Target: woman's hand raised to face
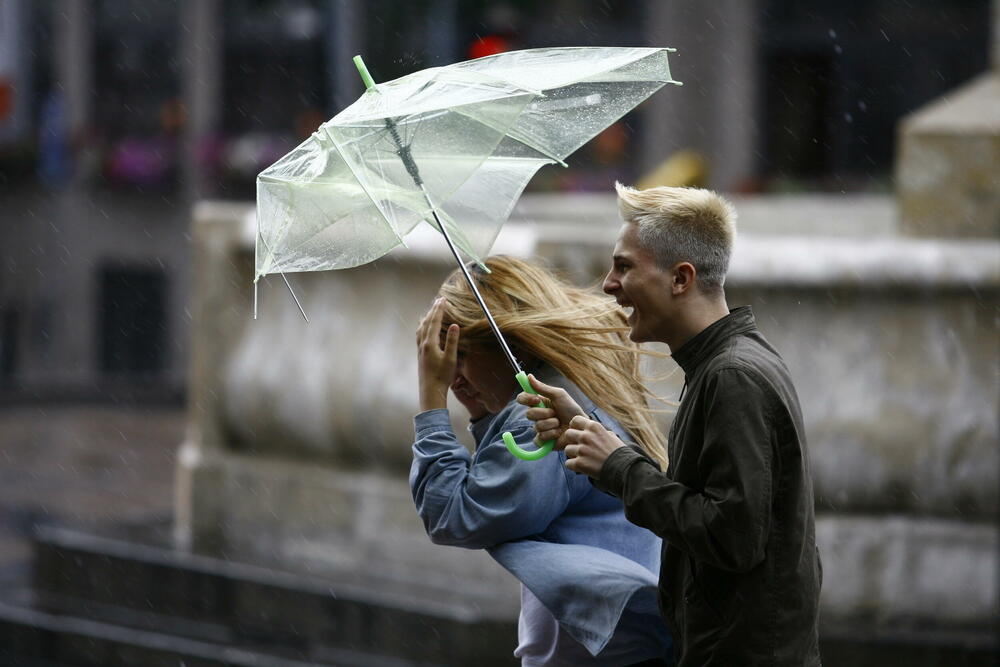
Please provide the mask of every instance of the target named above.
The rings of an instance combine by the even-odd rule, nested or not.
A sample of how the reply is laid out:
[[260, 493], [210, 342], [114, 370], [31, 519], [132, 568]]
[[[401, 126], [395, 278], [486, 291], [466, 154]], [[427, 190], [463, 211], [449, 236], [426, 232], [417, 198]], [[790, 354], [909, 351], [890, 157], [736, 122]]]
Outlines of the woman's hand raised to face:
[[[564, 389], [548, 385], [536, 379], [533, 375], [529, 375], [529, 380], [538, 395], [522, 392], [517, 397], [518, 402], [529, 407], [526, 413], [526, 417], [535, 423], [535, 428], [537, 433], [536, 442], [541, 443], [550, 440], [557, 440], [569, 426], [572, 419], [576, 416], [586, 416], [583, 410]], [[536, 407], [542, 398], [547, 407]], [[556, 448], [561, 449], [557, 443]]]
[[443, 347], [441, 343], [441, 327], [446, 301], [439, 296], [422, 320], [417, 330], [416, 337], [418, 352], [419, 399], [421, 411], [447, 407], [447, 392], [456, 375], [459, 328], [457, 324], [449, 325]]

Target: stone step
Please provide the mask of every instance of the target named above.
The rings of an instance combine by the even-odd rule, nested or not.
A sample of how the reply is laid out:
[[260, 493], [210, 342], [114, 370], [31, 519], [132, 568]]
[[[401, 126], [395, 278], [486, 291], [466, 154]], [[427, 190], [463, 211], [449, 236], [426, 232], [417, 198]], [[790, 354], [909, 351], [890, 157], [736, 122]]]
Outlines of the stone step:
[[864, 627], [859, 624], [841, 625], [820, 622], [820, 648], [824, 667], [997, 667], [1000, 663], [1000, 650], [995, 633], [972, 632], [957, 630], [928, 630], [924, 628], [898, 629], [888, 632]]
[[307, 667], [311, 665], [325, 665], [402, 667], [419, 663], [363, 652], [329, 649], [319, 651], [305, 660], [288, 658], [251, 647], [210, 642], [167, 633], [122, 626], [86, 618], [42, 611], [30, 607], [0, 603], [0, 664], [10, 667], [175, 667]]
[[450, 664], [509, 665], [517, 634], [513, 619], [491, 612], [489, 600], [461, 596], [461, 591], [436, 589], [421, 582], [385, 581], [374, 574], [324, 572], [323, 576], [279, 571], [261, 566], [190, 553], [138, 541], [120, 539], [65, 528], [40, 527], [34, 537], [33, 589], [20, 608], [60, 618], [92, 619], [112, 627], [167, 634], [188, 640], [225, 645], [261, 647], [273, 654], [314, 657], [329, 651], [379, 655], [409, 664]]

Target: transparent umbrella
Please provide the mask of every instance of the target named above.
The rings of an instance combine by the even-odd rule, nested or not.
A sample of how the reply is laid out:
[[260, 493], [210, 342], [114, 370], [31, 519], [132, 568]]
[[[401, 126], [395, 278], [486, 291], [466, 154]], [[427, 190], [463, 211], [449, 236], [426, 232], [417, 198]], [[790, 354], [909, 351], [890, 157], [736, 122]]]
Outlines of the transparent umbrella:
[[[368, 90], [354, 103], [323, 124], [307, 140], [258, 175], [255, 281], [267, 274], [349, 268], [371, 262], [404, 243], [406, 235], [424, 221], [441, 233], [479, 302], [523, 389], [532, 389], [482, 298], [465, 264], [485, 257], [522, 191], [537, 170], [547, 164], [565, 164], [566, 157], [667, 83], [680, 84], [670, 77], [667, 48], [600, 48], [578, 47], [515, 51], [420, 71], [376, 86], [358, 56], [355, 61]], [[551, 443], [528, 453], [506, 438], [508, 448], [523, 459], [541, 458], [551, 450]]]

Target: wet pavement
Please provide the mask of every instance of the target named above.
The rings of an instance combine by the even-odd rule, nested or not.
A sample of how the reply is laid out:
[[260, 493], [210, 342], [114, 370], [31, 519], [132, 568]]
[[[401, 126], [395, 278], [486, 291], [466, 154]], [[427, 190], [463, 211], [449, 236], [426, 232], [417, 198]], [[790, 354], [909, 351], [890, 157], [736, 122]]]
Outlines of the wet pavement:
[[184, 433], [184, 410], [179, 407], [40, 405], [23, 405], [0, 408], [0, 569], [10, 574], [21, 571], [31, 554], [28, 536], [36, 523], [82, 526], [114, 521], [169, 516], [172, 510], [175, 453]]

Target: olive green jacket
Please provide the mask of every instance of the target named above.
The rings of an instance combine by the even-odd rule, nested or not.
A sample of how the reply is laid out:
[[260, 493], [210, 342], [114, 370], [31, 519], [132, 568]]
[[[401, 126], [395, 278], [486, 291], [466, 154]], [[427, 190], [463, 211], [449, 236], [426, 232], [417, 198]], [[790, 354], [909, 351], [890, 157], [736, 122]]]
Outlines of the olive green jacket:
[[813, 492], [802, 417], [797, 396], [784, 362], [758, 331], [750, 307], [742, 307], [706, 328], [675, 352], [674, 357], [685, 373], [685, 392], [668, 437], [669, 466], [665, 474], [634, 448], [618, 448], [606, 461], [596, 486], [623, 499], [627, 519], [656, 533], [664, 540], [659, 583], [660, 608], [673, 634], [679, 667], [735, 666], [798, 667], [819, 665], [817, 612], [822, 573], [815, 541]]

